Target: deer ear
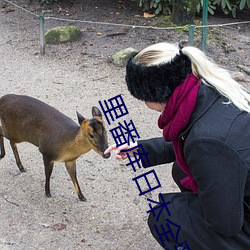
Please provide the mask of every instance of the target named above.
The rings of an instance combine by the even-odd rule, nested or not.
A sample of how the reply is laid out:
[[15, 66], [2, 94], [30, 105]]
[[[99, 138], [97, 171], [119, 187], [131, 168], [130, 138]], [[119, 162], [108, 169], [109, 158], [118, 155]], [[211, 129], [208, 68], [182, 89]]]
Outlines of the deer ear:
[[93, 106], [92, 109], [92, 115], [93, 117], [96, 116], [102, 117], [101, 111], [95, 106]]
[[76, 111], [79, 124], [81, 125], [82, 123], [85, 119], [78, 111]]

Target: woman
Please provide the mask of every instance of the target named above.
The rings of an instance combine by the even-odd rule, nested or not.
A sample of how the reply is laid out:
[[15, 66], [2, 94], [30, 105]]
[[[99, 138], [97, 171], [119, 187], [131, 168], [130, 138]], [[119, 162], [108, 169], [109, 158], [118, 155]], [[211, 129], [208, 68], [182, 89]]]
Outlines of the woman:
[[[131, 94], [136, 98], [143, 101], [151, 109], [161, 112], [157, 125], [163, 130], [163, 138], [156, 138], [138, 141], [148, 153], [148, 159], [152, 166], [167, 163], [174, 162], [172, 172], [173, 178], [182, 192], [163, 194], [165, 202], [170, 201], [169, 209], [171, 214], [170, 218], [165, 208], [160, 214], [159, 219], [151, 213], [148, 220], [148, 224], [153, 235], [160, 244], [166, 249], [183, 249], [202, 250], [245, 250], [250, 249], [250, 132], [250, 95], [236, 82], [232, 79], [228, 72], [217, 65], [207, 58], [203, 52], [196, 48], [187, 46], [181, 49], [172, 44], [164, 43], [159, 43], [146, 48], [128, 61], [126, 72], [126, 83]], [[156, 231], [166, 224], [166, 219], [170, 219], [181, 227], [178, 237], [163, 236]], [[113, 145], [105, 153], [115, 150], [116, 157], [121, 160], [126, 159], [127, 155], [120, 150], [135, 147], [131, 144], [118, 147]], [[185, 240], [187, 245], [182, 245]], [[133, 152], [129, 151], [131, 157]]]

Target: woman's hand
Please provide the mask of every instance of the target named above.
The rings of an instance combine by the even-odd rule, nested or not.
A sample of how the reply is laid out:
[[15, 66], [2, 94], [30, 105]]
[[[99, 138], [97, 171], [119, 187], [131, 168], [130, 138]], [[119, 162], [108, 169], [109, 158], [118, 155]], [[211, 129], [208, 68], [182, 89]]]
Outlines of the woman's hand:
[[116, 147], [116, 145], [115, 144], [110, 146], [110, 147], [105, 150], [104, 154], [107, 154], [114, 150], [115, 150], [115, 157], [119, 160], [123, 160], [127, 158], [127, 154], [128, 152], [129, 156], [132, 156], [133, 158], [133, 152], [136, 152], [137, 150], [137, 148], [134, 149], [126, 152], [121, 152], [121, 150], [128, 150], [130, 149], [138, 146], [138, 143], [136, 142], [134, 143], [130, 143], [130, 145], [126, 144], [120, 145], [122, 146]]

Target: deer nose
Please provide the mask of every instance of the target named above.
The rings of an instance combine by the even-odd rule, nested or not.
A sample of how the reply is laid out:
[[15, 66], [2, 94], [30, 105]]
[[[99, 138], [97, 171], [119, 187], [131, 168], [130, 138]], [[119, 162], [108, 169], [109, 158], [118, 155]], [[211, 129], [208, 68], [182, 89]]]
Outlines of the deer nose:
[[109, 153], [107, 154], [103, 154], [103, 158], [106, 159], [107, 159], [112, 155]]

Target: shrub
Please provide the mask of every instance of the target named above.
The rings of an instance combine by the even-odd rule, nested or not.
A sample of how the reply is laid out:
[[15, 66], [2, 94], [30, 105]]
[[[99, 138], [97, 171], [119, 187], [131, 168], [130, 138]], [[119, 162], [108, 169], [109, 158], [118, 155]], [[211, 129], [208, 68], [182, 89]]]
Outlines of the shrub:
[[[208, 10], [210, 14], [214, 15], [217, 6], [221, 6], [220, 7], [224, 14], [231, 14], [235, 19], [237, 10], [241, 11], [242, 10], [246, 8], [250, 9], [250, 0], [208, 0]], [[171, 14], [172, 4], [174, 0], [136, 0], [139, 6], [144, 8], [147, 11], [154, 11], [155, 14], [163, 13], [164, 14]], [[201, 10], [203, 5], [203, 0], [199, 0], [198, 4], [197, 5], [197, 12], [198, 14]], [[190, 0], [188, 1], [192, 1], [194, 0]]]
[[143, 7], [145, 10], [146, 11], [152, 11], [157, 15], [161, 13], [167, 15], [171, 14], [172, 5], [171, 0], [136, 0], [139, 6], [139, 7]]
[[38, 0], [39, 3], [44, 4], [50, 4], [58, 2], [58, 0]]

